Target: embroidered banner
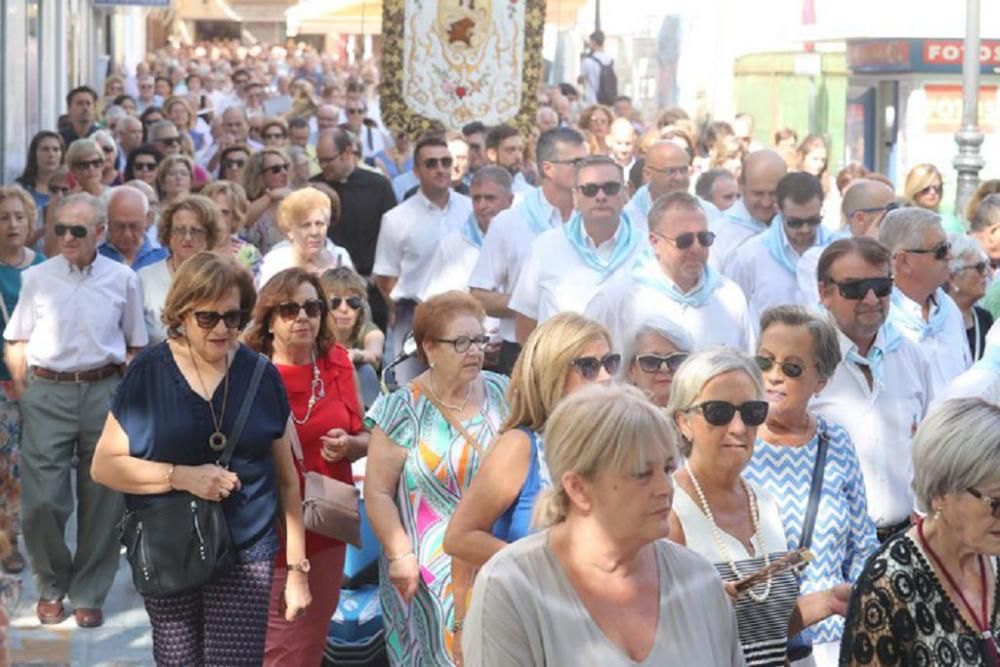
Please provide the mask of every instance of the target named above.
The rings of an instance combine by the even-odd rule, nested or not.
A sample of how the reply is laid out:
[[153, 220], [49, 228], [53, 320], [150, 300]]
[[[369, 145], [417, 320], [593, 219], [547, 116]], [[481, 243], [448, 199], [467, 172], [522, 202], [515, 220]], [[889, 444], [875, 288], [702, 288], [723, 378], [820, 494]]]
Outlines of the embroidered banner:
[[383, 23], [384, 49], [382, 61], [381, 108], [383, 119], [388, 126], [402, 129], [415, 136], [432, 129], [457, 129], [477, 119], [488, 126], [502, 123], [513, 124], [526, 133], [533, 125], [537, 103], [536, 92], [540, 78], [542, 36], [545, 17], [545, 0], [383, 0]]

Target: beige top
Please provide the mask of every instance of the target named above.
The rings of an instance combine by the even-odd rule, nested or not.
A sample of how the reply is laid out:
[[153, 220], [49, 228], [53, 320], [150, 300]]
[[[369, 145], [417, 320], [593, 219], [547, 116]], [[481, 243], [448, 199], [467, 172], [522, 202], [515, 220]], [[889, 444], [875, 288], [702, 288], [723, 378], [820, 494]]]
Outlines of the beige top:
[[733, 609], [711, 564], [690, 550], [662, 539], [656, 542], [660, 587], [660, 614], [654, 645], [644, 661], [636, 663], [618, 646], [610, 641], [590, 616], [548, 544], [549, 531], [542, 531], [513, 543], [494, 556], [477, 575], [470, 606], [464, 623], [463, 648], [466, 667], [495, 667], [541, 665], [598, 665], [602, 667], [672, 665], [727, 667], [744, 665]]

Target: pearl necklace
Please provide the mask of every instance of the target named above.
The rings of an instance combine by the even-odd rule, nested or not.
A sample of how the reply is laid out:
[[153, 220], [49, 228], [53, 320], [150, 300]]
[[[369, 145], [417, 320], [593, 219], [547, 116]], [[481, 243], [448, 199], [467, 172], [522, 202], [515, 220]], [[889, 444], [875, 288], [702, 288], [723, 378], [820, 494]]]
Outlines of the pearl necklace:
[[311, 391], [305, 416], [300, 420], [296, 418], [293, 411], [291, 411], [291, 416], [294, 423], [298, 425], [303, 425], [309, 420], [314, 407], [320, 399], [325, 398], [325, 384], [320, 375], [320, 371], [315, 356], [315, 351], [312, 354], [312, 372]]
[[[702, 511], [711, 525], [715, 544], [723, 559], [727, 561], [731, 570], [738, 580], [744, 576], [738, 568], [735, 561], [724, 544], [720, 531], [705, 495], [692, 469], [687, 464], [686, 469], [699, 499]], [[749, 500], [752, 526], [754, 535], [757, 539], [757, 543], [763, 554], [765, 570], [770, 564], [770, 558], [765, 547], [759, 524], [759, 513], [756, 498], [743, 478], [739, 479]], [[769, 573], [763, 593], [758, 594], [752, 588], [747, 591], [748, 596], [755, 602], [762, 603], [769, 597], [772, 585], [772, 577]]]

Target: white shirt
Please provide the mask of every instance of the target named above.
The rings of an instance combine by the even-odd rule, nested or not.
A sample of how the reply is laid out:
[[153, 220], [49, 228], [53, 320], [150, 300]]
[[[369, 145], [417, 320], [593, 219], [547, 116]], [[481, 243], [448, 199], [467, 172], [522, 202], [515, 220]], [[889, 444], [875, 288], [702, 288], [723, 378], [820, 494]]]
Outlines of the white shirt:
[[[521, 271], [511, 297], [509, 307], [528, 318], [535, 320], [539, 325], [554, 315], [565, 311], [581, 313], [601, 287], [620, 273], [630, 271], [637, 257], [649, 245], [643, 240], [635, 243], [630, 255], [606, 280], [601, 273], [586, 263], [569, 241], [562, 227], [544, 232], [535, 239], [528, 257]], [[606, 241], [595, 247], [588, 234], [587, 241], [602, 259], [609, 258], [621, 231], [621, 221], [615, 234]]]
[[935, 394], [935, 404], [945, 400], [957, 398], [980, 398], [995, 405], [1000, 405], [1000, 375], [991, 370], [974, 365], [951, 381], [940, 395]]
[[741, 198], [718, 216], [709, 220], [709, 229], [717, 235], [711, 250], [709, 260], [715, 268], [721, 271], [725, 268], [730, 256], [749, 239], [767, 229], [767, 225], [753, 218], [748, 212]]
[[536, 188], [528, 182], [522, 172], [519, 172], [512, 177], [512, 192], [519, 204], [521, 199]]
[[480, 248], [472, 244], [460, 230], [449, 233], [440, 240], [434, 252], [427, 280], [419, 296], [421, 301], [425, 301], [432, 296], [451, 290], [468, 291], [470, 275], [480, 255]]
[[593, 104], [597, 103], [597, 93], [599, 89], [600, 81], [601, 64], [606, 65], [613, 63], [613, 58], [607, 53], [603, 51], [595, 51], [581, 58], [581, 74], [584, 80], [584, 84], [582, 92], [583, 102], [587, 104]]
[[82, 270], [60, 255], [26, 269], [22, 274], [22, 286], [19, 299], [4, 333], [4, 338], [9, 341], [27, 341], [26, 356], [29, 367], [40, 367], [59, 372], [84, 371], [127, 362], [127, 348], [142, 348], [149, 342], [143, 322], [141, 290], [137, 276], [130, 268], [98, 253], [92, 264]]
[[[533, 242], [538, 235], [526, 219], [524, 204], [516, 205], [497, 214], [491, 222], [484, 239], [484, 243], [469, 278], [469, 287], [507, 294], [512, 294], [524, 263], [530, 253]], [[550, 228], [561, 228], [563, 221], [559, 209], [549, 203], [543, 194], [541, 200], [543, 213]], [[516, 342], [514, 318], [500, 318], [500, 335], [505, 342]]]
[[[847, 430], [857, 451], [865, 482], [869, 514], [878, 527], [887, 527], [905, 520], [915, 508], [912, 487], [912, 439], [920, 422], [925, 416], [933, 396], [931, 369], [917, 345], [904, 338], [897, 349], [885, 354], [883, 362], [883, 381], [870, 389], [859, 365], [846, 359], [848, 351], [855, 348], [854, 343], [838, 330], [838, 336], [843, 359], [823, 391], [809, 402], [810, 410]], [[884, 344], [884, 334], [881, 329], [874, 343], [880, 347]]]
[[589, 302], [584, 314], [602, 323], [610, 330], [614, 350], [623, 350], [628, 340], [647, 318], [653, 315], [663, 315], [686, 329], [695, 341], [695, 352], [720, 345], [735, 347], [747, 353], [753, 353], [755, 345], [754, 324], [750, 318], [746, 300], [740, 288], [728, 278], [720, 276], [718, 286], [702, 307], [694, 307], [675, 300], [653, 288], [636, 283], [629, 272], [621, 272], [607, 283]]
[[[760, 316], [769, 307], [787, 304], [800, 304], [797, 278], [774, 258], [760, 235], [750, 238], [731, 255], [725, 269], [725, 275], [734, 281], [743, 291], [749, 304], [750, 314], [755, 324], [755, 331], [759, 326]], [[787, 252], [793, 257], [799, 257], [786, 238], [783, 243]]]
[[796, 266], [797, 302], [811, 308], [816, 308], [820, 301], [818, 285], [818, 262], [825, 247], [815, 246], [802, 254]]
[[[275, 244], [262, 259], [260, 269], [255, 283], [258, 289], [262, 288], [276, 274], [286, 269], [298, 266], [298, 257], [288, 240]], [[344, 266], [354, 269], [353, 263], [348, 252], [345, 248], [335, 245], [331, 240], [327, 239], [325, 245], [326, 258], [329, 262], [330, 268], [338, 268]]]
[[[944, 298], [934, 306], [935, 312], [943, 308], [946, 313], [946, 321], [942, 330], [935, 336], [923, 337], [919, 331], [905, 327], [901, 321], [893, 319], [894, 323], [904, 335], [918, 345], [931, 365], [934, 394], [942, 393], [951, 381], [970, 367], [972, 362], [963, 316], [951, 297], [940, 292], [936, 293]], [[903, 307], [922, 320], [922, 306], [906, 296], [897, 288], [893, 288], [901, 298]], [[899, 303], [893, 303], [891, 308], [899, 308]]]
[[172, 282], [172, 275], [170, 271], [167, 258], [139, 269], [137, 273], [142, 289], [143, 316], [145, 325], [151, 345], [164, 341], [167, 336], [166, 329], [161, 320], [161, 313]]
[[414, 195], [384, 214], [378, 238], [372, 273], [380, 276], [397, 277], [397, 282], [391, 293], [391, 298], [395, 301], [402, 299], [418, 300], [430, 273], [432, 258], [439, 240], [450, 232], [458, 230], [472, 212], [471, 200], [466, 196], [450, 191], [448, 202], [444, 208], [440, 208], [427, 198], [421, 189]]

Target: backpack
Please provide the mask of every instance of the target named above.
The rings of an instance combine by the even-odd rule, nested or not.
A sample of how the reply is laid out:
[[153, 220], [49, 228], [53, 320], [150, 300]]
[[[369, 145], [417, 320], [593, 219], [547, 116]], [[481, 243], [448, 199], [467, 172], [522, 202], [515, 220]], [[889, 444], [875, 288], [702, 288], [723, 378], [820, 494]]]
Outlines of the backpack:
[[614, 61], [612, 60], [607, 64], [605, 64], [591, 53], [588, 57], [597, 62], [600, 68], [598, 88], [596, 92], [596, 97], [599, 104], [610, 106], [613, 104], [618, 95], [618, 80], [614, 68]]

